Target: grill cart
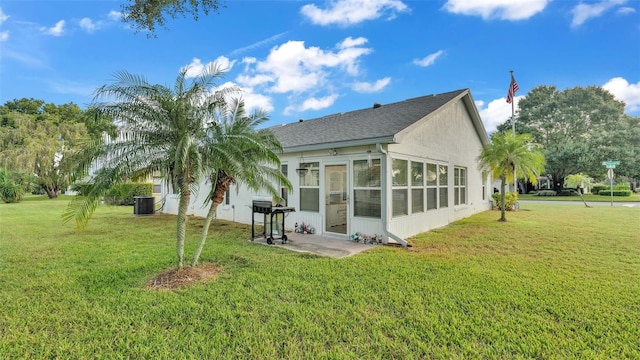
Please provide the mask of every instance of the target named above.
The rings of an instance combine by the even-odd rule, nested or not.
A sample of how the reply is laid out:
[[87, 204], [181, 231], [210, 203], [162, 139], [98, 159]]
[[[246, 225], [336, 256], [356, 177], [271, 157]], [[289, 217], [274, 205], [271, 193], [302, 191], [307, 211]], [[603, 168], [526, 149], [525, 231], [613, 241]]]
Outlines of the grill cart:
[[[296, 211], [294, 207], [289, 207], [273, 206], [272, 201], [258, 200], [253, 200], [252, 205], [252, 233], [251, 240], [253, 241], [256, 235], [255, 230], [255, 213], [263, 214], [263, 223], [264, 225], [262, 234], [258, 234], [265, 237], [268, 244], [273, 244], [275, 239], [281, 239], [281, 243], [285, 244], [287, 240], [287, 236], [284, 234], [285, 224], [285, 214]], [[274, 237], [274, 226], [280, 228], [275, 230], [276, 234], [280, 232], [281, 237]]]

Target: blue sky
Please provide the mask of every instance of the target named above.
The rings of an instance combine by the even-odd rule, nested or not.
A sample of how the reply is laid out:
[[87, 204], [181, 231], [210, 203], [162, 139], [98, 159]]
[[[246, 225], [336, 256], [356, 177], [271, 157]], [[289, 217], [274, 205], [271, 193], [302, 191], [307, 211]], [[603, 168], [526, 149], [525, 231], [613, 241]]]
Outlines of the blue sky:
[[193, 76], [206, 64], [215, 61], [229, 69], [219, 86], [238, 85], [248, 105], [269, 110], [272, 125], [368, 107], [375, 102], [388, 103], [429, 94], [470, 88], [486, 128], [491, 131], [511, 115], [511, 106], [505, 102], [512, 69], [519, 86], [515, 103], [535, 86], [553, 84], [561, 90], [578, 86], [601, 85], [627, 104], [626, 113], [640, 116], [640, 0], [573, 1], [567, 0], [445, 0], [423, 1], [385, 0], [250, 1], [228, 0], [219, 15], [201, 16], [197, 22], [190, 18], [170, 20], [167, 29], [157, 29], [157, 39], [135, 32], [119, 20], [122, 1], [64, 1], [3, 0], [0, 4], [0, 103], [23, 97], [40, 99], [58, 104], [73, 102], [84, 108], [90, 103], [94, 89], [111, 81], [114, 73], [123, 70], [146, 76], [151, 82], [171, 85], [181, 68], [189, 66]]

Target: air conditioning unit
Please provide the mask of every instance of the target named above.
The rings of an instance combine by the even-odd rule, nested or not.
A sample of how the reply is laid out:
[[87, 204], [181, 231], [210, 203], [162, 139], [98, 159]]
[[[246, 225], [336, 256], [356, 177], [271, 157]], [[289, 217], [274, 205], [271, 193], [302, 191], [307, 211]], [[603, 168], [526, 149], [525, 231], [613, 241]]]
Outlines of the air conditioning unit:
[[151, 196], [135, 196], [134, 199], [134, 215], [138, 216], [147, 215], [154, 215], [154, 203], [155, 199]]

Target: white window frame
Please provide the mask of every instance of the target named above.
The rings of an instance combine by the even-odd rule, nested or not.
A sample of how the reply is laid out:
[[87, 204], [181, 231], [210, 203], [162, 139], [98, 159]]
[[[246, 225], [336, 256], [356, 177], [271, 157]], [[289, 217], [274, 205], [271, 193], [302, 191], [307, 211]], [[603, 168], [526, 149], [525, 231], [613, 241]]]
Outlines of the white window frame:
[[[464, 205], [468, 204], [468, 183], [467, 168], [463, 167], [455, 166], [454, 169], [454, 206]], [[464, 199], [461, 198], [464, 197]]]
[[[307, 173], [300, 177], [300, 200], [299, 198], [300, 211], [316, 212], [320, 212], [320, 176], [319, 172], [320, 168], [320, 162], [307, 162], [299, 164], [299, 168], [307, 168]], [[303, 193], [305, 189], [316, 189], [318, 194], [317, 203], [317, 208], [313, 208], [307, 204], [303, 204]]]
[[[392, 217], [394, 218], [409, 215], [410, 206], [409, 205], [409, 179], [410, 175], [409, 166], [410, 162], [406, 159], [392, 158]], [[404, 213], [396, 213], [396, 206], [397, 202], [395, 198], [396, 193], [404, 193]], [[404, 163], [404, 179], [399, 178], [402, 183], [396, 183], [396, 170], [402, 171], [402, 168], [398, 169], [397, 170], [396, 165], [399, 161]]]
[[[426, 202], [425, 200], [426, 192], [425, 171], [426, 167], [424, 162], [420, 161], [410, 161], [409, 165], [410, 173], [410, 194], [411, 204], [410, 208], [411, 214], [418, 213], [424, 213], [426, 210]], [[422, 205], [420, 209], [415, 209], [416, 201], [417, 199], [414, 195], [414, 190], [420, 190], [421, 194], [421, 205]], [[421, 169], [419, 173], [414, 172], [414, 164], [420, 165]]]
[[[358, 175], [355, 171], [359, 171], [359, 166], [357, 164], [365, 162], [368, 164], [370, 160], [355, 160], [352, 162], [353, 180], [353, 197], [354, 217], [375, 218], [381, 218], [382, 210], [382, 200], [381, 202], [382, 188], [381, 186], [382, 182], [381, 159], [377, 158], [378, 159], [371, 159], [371, 167], [376, 166], [380, 169], [378, 176], [377, 182], [377, 186], [361, 186], [358, 182]], [[370, 216], [357, 213], [359, 208], [357, 202], [358, 198], [355, 194], [359, 191], [364, 191], [377, 192], [378, 207], [377, 208], [379, 215], [377, 216]]]

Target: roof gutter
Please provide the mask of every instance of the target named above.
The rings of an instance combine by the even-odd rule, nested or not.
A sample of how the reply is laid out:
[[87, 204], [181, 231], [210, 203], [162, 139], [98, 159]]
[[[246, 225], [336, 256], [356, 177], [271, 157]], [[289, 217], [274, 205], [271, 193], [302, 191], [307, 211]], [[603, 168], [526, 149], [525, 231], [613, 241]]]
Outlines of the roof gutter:
[[382, 143], [395, 143], [395, 136], [385, 136], [387, 137], [382, 137], [365, 139], [333, 142], [314, 144], [295, 146], [286, 146], [286, 144], [283, 144], [283, 153], [300, 152], [305, 152], [319, 150], [324, 150], [333, 148], [357, 146], [375, 145], [378, 146]]
[[[382, 209], [382, 215], [384, 227], [385, 234], [388, 238], [393, 240], [401, 244], [402, 246], [406, 247], [408, 246], [408, 242], [399, 236], [393, 233], [389, 229], [389, 217], [386, 204], [387, 204], [388, 191], [383, 191], [383, 203], [385, 205]], [[380, 153], [384, 154], [386, 159], [388, 157], [388, 152], [383, 148], [381, 143], [376, 143], [376, 150]], [[388, 163], [385, 158], [385, 167]]]

